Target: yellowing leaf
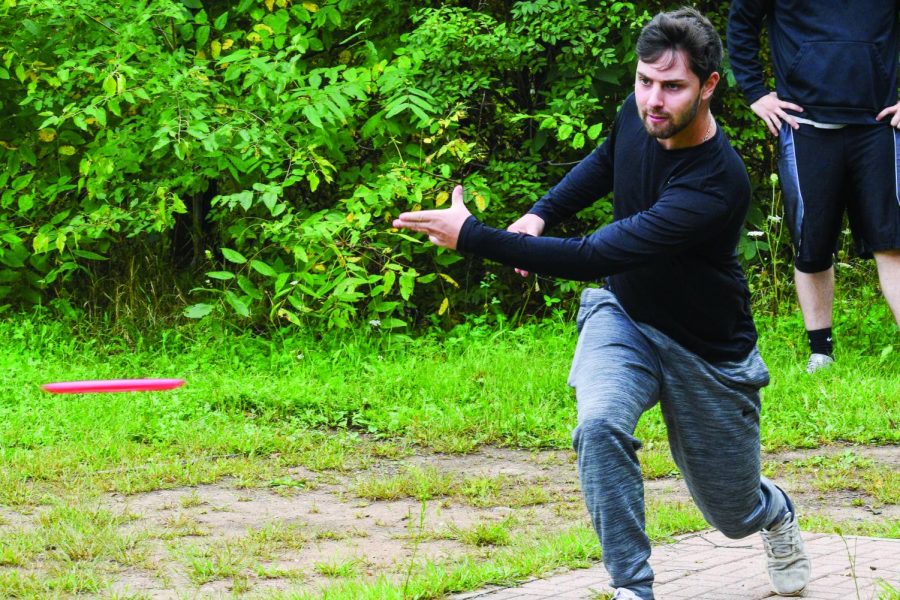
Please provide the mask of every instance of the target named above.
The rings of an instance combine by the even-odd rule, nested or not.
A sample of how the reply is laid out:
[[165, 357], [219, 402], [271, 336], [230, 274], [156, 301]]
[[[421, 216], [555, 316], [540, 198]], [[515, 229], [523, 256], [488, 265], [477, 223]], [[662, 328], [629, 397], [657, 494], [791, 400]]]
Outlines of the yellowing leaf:
[[274, 7], [274, 0], [265, 0], [265, 4], [267, 8], [270, 12], [273, 11]]
[[59, 148], [59, 153], [66, 156], [71, 156], [76, 153], [76, 149], [73, 146], [67, 145]]
[[486, 201], [483, 195], [475, 191], [474, 196], [474, 200], [476, 205], [479, 210], [483, 212], [486, 208]]
[[38, 131], [38, 139], [43, 142], [52, 142], [56, 138], [56, 134], [55, 130], [51, 129], [43, 129]]
[[303, 2], [303, 7], [310, 12], [314, 13], [318, 11], [319, 8], [317, 4], [310, 2]]
[[210, 45], [210, 52], [213, 59], [217, 59], [220, 55], [222, 48], [222, 43], [217, 40], [213, 40]]
[[112, 96], [116, 94], [117, 88], [116, 81], [112, 74], [105, 78], [103, 82], [102, 87], [104, 91], [108, 96]]
[[348, 213], [346, 220], [348, 223], [353, 221], [354, 219], [354, 214], [352, 213]]
[[449, 198], [449, 193], [445, 192], [441, 192], [436, 196], [435, 203], [435, 207], [439, 207], [446, 203]]
[[447, 297], [445, 297], [442, 302], [439, 308], [438, 313], [439, 316], [442, 315], [448, 310], [449, 306], [449, 301]]
[[261, 40], [261, 36], [256, 32], [250, 32], [246, 37], [247, 40], [252, 43], [259, 43]]
[[460, 286], [453, 278], [448, 275], [444, 273], [440, 273], [439, 275], [448, 282], [452, 285], [457, 288], [461, 287]]
[[221, 49], [223, 50], [227, 50], [231, 48], [234, 44], [234, 40], [229, 38], [229, 39], [224, 40], [221, 45]]
[[34, 251], [39, 254], [47, 251], [49, 244], [49, 237], [44, 233], [38, 233], [35, 237], [32, 242]]
[[338, 59], [341, 64], [347, 64], [350, 62], [352, 55], [347, 49], [339, 53]]

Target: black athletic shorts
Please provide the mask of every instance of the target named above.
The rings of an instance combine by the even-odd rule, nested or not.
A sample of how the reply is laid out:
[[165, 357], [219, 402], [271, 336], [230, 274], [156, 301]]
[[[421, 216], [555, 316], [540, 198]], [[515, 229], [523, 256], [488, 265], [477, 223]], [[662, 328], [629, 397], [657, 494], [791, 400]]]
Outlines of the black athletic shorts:
[[786, 219], [791, 231], [795, 254], [795, 266], [800, 272], [814, 273], [826, 270], [832, 266], [845, 210], [853, 234], [856, 252], [861, 256], [870, 257], [875, 252], [900, 248], [900, 152], [900, 132], [888, 125], [848, 125], [839, 129], [825, 129], [802, 123], [796, 131], [783, 123], [779, 138], [780, 152], [779, 169]]

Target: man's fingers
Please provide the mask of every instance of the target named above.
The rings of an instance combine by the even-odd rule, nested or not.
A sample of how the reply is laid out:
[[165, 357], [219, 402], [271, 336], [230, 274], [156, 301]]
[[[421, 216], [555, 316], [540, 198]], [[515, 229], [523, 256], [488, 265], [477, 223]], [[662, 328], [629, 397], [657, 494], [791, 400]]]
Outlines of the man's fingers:
[[780, 128], [780, 122], [777, 116], [771, 113], [765, 121], [770, 131], [774, 136], [778, 137]]
[[796, 112], [803, 112], [803, 108], [796, 104], [784, 101], [780, 101], [780, 108], [785, 109], [792, 110]]
[[[778, 117], [783, 121], [787, 123], [791, 127], [795, 130], [799, 128], [799, 124], [793, 116], [787, 113], [782, 110], [778, 110]], [[780, 130], [780, 124], [779, 127]]]
[[900, 122], [900, 109], [898, 109], [898, 105], [894, 105], [883, 110], [877, 115], [876, 119], [880, 121], [881, 120], [893, 114], [893, 116], [890, 122], [892, 126], [897, 127]]
[[437, 245], [439, 245], [439, 240], [436, 236], [432, 235], [429, 235], [428, 238], [431, 243]]

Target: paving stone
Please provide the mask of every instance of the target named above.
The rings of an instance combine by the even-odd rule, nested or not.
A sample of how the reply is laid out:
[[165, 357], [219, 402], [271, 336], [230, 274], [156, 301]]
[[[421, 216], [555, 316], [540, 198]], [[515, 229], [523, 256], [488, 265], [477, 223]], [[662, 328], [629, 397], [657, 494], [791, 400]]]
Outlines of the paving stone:
[[[758, 535], [742, 540], [730, 540], [718, 532], [710, 531], [684, 537], [673, 544], [654, 548], [650, 561], [657, 576], [654, 590], [658, 600], [760, 600], [778, 597], [771, 590], [765, 570], [762, 543]], [[877, 598], [882, 580], [900, 589], [900, 541], [880, 538], [844, 537], [822, 534], [803, 534], [807, 550], [813, 558], [813, 577], [803, 597], [807, 600], [844, 600], [852, 598]], [[610, 591], [608, 575], [601, 564], [587, 569], [565, 572], [542, 579], [532, 580], [514, 588], [489, 588], [476, 592], [454, 596], [453, 600], [586, 600], [596, 597], [597, 592]]]

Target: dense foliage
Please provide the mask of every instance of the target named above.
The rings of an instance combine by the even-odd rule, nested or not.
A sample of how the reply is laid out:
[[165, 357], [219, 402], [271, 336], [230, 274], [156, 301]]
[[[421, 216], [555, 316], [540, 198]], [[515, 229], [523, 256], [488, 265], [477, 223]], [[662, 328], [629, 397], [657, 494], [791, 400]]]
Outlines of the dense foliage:
[[[365, 319], [387, 330], [422, 321], [451, 322], [461, 313], [535, 313], [577, 289], [570, 281], [521, 282], [511, 271], [435, 249], [390, 227], [390, 219], [404, 209], [443, 206], [454, 182], [463, 182], [475, 213], [491, 224], [504, 227], [524, 211], [575, 162], [602, 140], [620, 101], [631, 91], [635, 39], [642, 23], [668, 3], [571, 0], [378, 2], [370, 0], [241, 0], [233, 2], [190, 0], [0, 0], [0, 306], [51, 305], [63, 313], [181, 313], [198, 318], [216, 311], [263, 327], [299, 324], [342, 326]], [[771, 144], [732, 85], [727, 71], [715, 108], [721, 123], [744, 155], [760, 190], [760, 205], [750, 220], [765, 226], [771, 168]], [[609, 203], [599, 203], [562, 231], [584, 232], [609, 220]], [[728, 2], [697, 2], [723, 32]], [[750, 236], [740, 249], [749, 260], [774, 240]]]

